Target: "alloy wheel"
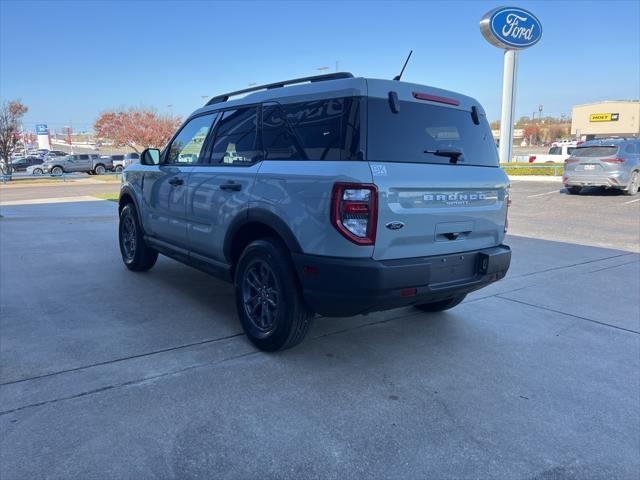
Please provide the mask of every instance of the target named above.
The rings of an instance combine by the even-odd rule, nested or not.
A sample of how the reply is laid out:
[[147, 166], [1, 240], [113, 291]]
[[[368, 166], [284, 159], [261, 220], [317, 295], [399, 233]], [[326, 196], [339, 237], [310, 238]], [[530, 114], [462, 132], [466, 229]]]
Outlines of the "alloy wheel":
[[131, 261], [134, 257], [136, 252], [136, 228], [135, 223], [133, 219], [129, 214], [123, 219], [122, 232], [122, 243], [125, 257], [127, 261]]
[[268, 263], [259, 259], [255, 259], [247, 268], [244, 273], [241, 285], [242, 297], [244, 307], [246, 315], [256, 329], [262, 332], [268, 332], [273, 329], [278, 314], [280, 299], [280, 288], [275, 275]]

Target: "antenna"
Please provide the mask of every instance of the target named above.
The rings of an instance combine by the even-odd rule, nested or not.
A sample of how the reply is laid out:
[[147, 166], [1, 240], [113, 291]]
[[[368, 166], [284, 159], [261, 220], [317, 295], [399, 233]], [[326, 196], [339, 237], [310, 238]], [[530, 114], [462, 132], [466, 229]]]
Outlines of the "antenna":
[[413, 51], [411, 50], [405, 62], [399, 75], [396, 76], [392, 79], [395, 81], [400, 81], [406, 67], [408, 63]]

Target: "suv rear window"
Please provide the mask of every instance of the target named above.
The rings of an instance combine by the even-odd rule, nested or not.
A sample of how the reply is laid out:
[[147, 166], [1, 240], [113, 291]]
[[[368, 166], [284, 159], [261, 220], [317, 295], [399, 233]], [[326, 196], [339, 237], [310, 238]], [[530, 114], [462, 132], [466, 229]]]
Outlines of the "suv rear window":
[[443, 107], [411, 101], [399, 101], [399, 113], [392, 113], [388, 100], [371, 97], [368, 102], [368, 144], [367, 155], [369, 161], [449, 164], [451, 158], [424, 152], [455, 150], [463, 152], [458, 160], [461, 165], [488, 166], [497, 167], [499, 163], [496, 146], [488, 123], [484, 115], [480, 115], [480, 125], [473, 124], [471, 112], [448, 107]]
[[579, 157], [606, 157], [611, 156], [616, 154], [618, 150], [618, 146], [587, 146], [576, 148], [572, 155]]

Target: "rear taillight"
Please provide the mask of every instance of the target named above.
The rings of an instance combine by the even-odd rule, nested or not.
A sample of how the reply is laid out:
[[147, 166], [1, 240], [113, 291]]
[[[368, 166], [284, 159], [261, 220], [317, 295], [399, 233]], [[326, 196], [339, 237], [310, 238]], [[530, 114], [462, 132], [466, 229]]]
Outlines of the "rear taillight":
[[529, 162], [530, 163], [536, 162], [535, 161], [537, 157], [534, 155], [530, 155], [528, 160]]
[[569, 158], [565, 159], [564, 163], [567, 164], [574, 163], [578, 162], [578, 160], [574, 158]]
[[377, 207], [378, 197], [377, 186], [370, 184], [336, 183], [332, 190], [331, 221], [338, 231], [347, 239], [359, 245], [373, 245], [375, 241], [377, 222]]
[[624, 163], [624, 159], [620, 158], [604, 158], [606, 159], [601, 159], [602, 162], [611, 163], [615, 163], [617, 164]]

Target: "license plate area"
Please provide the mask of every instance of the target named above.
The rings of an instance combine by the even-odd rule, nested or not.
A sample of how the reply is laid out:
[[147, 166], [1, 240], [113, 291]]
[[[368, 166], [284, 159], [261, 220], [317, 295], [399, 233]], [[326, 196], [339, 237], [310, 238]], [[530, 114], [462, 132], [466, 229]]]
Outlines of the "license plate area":
[[430, 283], [434, 285], [458, 282], [471, 279], [477, 275], [478, 271], [478, 254], [459, 254], [444, 256], [437, 258], [431, 265]]

